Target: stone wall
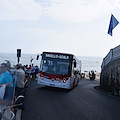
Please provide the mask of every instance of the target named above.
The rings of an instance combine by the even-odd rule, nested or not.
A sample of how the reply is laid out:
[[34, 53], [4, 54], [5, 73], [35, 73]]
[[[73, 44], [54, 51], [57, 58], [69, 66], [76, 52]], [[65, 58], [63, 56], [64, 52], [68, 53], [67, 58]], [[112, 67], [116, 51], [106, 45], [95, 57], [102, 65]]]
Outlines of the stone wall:
[[120, 96], [120, 58], [118, 59], [110, 61], [103, 69], [102, 68], [100, 79], [100, 89], [105, 91], [113, 95]]

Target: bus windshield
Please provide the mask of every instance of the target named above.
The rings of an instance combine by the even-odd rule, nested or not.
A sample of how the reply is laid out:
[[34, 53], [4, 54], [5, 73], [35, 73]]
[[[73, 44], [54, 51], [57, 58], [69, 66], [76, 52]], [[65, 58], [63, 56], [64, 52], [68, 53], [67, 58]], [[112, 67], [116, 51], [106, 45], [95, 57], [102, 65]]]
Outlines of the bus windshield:
[[71, 67], [70, 61], [69, 60], [65, 61], [67, 60], [62, 60], [58, 59], [60, 60], [56, 59], [58, 60], [54, 59], [42, 59], [41, 64], [40, 71], [44, 72], [48, 74], [59, 75], [70, 75], [71, 71], [70, 69]]

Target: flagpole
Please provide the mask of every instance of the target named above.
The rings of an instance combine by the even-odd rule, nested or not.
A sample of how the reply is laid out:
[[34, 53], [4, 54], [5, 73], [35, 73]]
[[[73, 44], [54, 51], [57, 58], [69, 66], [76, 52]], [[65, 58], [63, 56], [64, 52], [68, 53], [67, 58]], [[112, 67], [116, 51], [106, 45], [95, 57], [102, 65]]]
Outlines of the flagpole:
[[31, 62], [32, 64], [31, 59], [32, 61], [32, 55], [30, 58], [30, 65], [32, 65]]

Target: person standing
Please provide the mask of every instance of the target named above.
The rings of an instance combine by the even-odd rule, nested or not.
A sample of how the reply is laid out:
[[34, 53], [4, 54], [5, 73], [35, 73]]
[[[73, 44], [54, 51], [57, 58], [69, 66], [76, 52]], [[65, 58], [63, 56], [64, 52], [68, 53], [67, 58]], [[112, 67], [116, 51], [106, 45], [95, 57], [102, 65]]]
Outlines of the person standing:
[[10, 68], [11, 66], [10, 61], [7, 61], [6, 65], [7, 71], [9, 71], [11, 74]]
[[31, 80], [32, 70], [31, 65], [29, 65], [28, 70], [29, 77]]
[[[15, 79], [16, 83], [15, 92], [16, 97], [20, 96], [18, 95], [23, 95], [24, 88], [25, 84], [25, 73], [23, 69], [22, 70], [22, 65], [21, 64], [17, 64], [16, 66]], [[21, 109], [25, 109], [24, 104], [23, 102]]]
[[91, 71], [89, 71], [89, 78], [91, 81], [92, 78]]
[[8, 70], [7, 72], [7, 65], [4, 63], [2, 63], [0, 67], [1, 71], [0, 82], [0, 88], [4, 83], [6, 86], [5, 94], [3, 99], [5, 100], [5, 104], [7, 105], [11, 105], [12, 103], [12, 102], [14, 95], [13, 79], [10, 73], [9, 72]]
[[18, 64], [16, 66], [17, 71], [16, 69], [15, 75], [16, 87], [15, 89], [17, 98], [19, 95], [23, 95], [23, 91], [25, 83], [25, 73], [23, 69], [22, 70], [22, 65]]
[[95, 80], [95, 74], [93, 70], [92, 73], [92, 80]]
[[37, 65], [36, 64], [35, 74], [35, 78], [37, 78], [38, 77], [39, 69]]
[[31, 69], [32, 79], [35, 79], [35, 71], [36, 67], [32, 64]]

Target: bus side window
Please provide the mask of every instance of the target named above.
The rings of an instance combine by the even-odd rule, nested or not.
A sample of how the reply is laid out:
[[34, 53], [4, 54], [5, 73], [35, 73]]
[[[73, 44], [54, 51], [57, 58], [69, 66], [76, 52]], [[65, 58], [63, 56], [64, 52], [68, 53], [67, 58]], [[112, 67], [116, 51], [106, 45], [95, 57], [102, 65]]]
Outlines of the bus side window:
[[63, 65], [61, 65], [60, 67], [60, 71], [62, 74], [63, 69]]
[[76, 68], [76, 61], [74, 61], [74, 68]]

